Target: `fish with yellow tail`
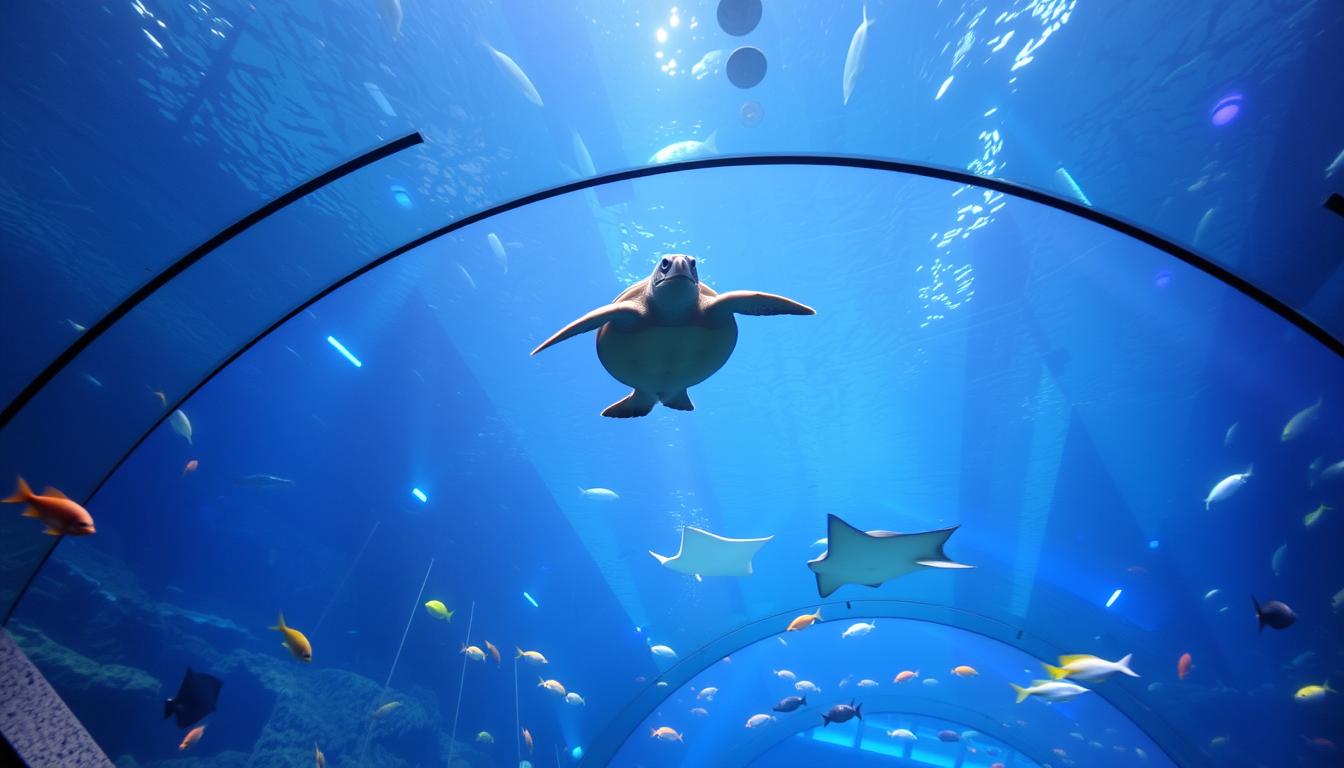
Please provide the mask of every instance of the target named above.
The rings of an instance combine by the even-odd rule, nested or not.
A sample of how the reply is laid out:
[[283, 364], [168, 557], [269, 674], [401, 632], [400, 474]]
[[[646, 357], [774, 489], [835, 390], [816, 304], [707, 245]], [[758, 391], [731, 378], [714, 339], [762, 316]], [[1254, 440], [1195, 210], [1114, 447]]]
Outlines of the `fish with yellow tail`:
[[312, 648], [310, 642], [302, 632], [286, 625], [282, 611], [280, 612], [277, 624], [268, 628], [279, 631], [282, 635], [282, 646], [286, 647], [296, 659], [309, 664], [312, 660]]
[[1047, 681], [1040, 680], [1035, 682], [1029, 687], [1024, 687], [1012, 683], [1012, 687], [1016, 694], [1016, 703], [1020, 704], [1029, 697], [1034, 696], [1048, 702], [1066, 701], [1089, 692], [1089, 689], [1074, 683], [1062, 680]]
[[429, 614], [433, 617], [440, 620], [451, 622], [454, 611], [448, 609], [442, 601], [434, 599], [426, 602], [424, 606]]
[[1140, 677], [1129, 668], [1133, 654], [1128, 654], [1114, 663], [1092, 655], [1084, 654], [1059, 656], [1059, 666], [1043, 664], [1049, 675], [1051, 680], [1068, 679], [1091, 681], [1100, 681], [1117, 672], [1132, 677]]
[[1294, 693], [1294, 698], [1296, 701], [1306, 703], [1318, 701], [1324, 698], [1329, 693], [1338, 693], [1335, 689], [1331, 688], [1328, 681], [1320, 685], [1308, 685], [1304, 686]]
[[787, 632], [801, 631], [822, 620], [820, 607], [814, 613], [801, 615], [793, 619], [788, 625], [786, 629]]
[[49, 535], [62, 535], [81, 536], [94, 534], [95, 529], [92, 517], [82, 506], [67, 497], [60, 491], [51, 487], [46, 488], [42, 494], [35, 494], [22, 477], [17, 477], [17, 489], [12, 495], [0, 500], [4, 503], [27, 504], [21, 516], [37, 518], [47, 526], [44, 532]]
[[486, 657], [485, 652], [477, 646], [463, 644], [460, 653], [466, 656], [470, 661], [483, 662]]
[[516, 647], [516, 654], [515, 659], [521, 659], [533, 665], [546, 665], [548, 662], [544, 655], [537, 651], [525, 651], [520, 647]]

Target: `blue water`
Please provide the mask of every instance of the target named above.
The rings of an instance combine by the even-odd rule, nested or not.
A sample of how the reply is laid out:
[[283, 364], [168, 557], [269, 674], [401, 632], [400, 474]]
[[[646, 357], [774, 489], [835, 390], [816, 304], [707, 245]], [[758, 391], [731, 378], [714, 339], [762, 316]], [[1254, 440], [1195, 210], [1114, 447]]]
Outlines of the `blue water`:
[[[190, 442], [163, 420], [87, 502], [99, 533], [58, 546], [6, 625], [119, 767], [312, 765], [316, 744], [332, 766], [686, 765], [1330, 766], [1344, 737], [1340, 694], [1296, 702], [1300, 687], [1342, 680], [1344, 476], [1321, 471], [1344, 458], [1344, 362], [1288, 322], [1203, 272], [1098, 224], [1003, 194], [900, 173], [816, 166], [693, 170], [570, 193], [473, 223], [374, 269], [282, 323], [183, 402]], [[1146, 102], [1120, 77], [1086, 86], [1068, 78], [1115, 15], [1059, 3], [911, 10], [874, 2], [870, 62], [843, 112], [838, 74], [859, 10], [837, 4], [801, 25], [770, 3], [758, 37], [772, 69], [749, 94], [685, 72], [704, 50], [738, 44], [715, 30], [711, 3], [684, 6], [663, 60], [654, 36], [670, 8], [536, 10], [475, 2], [454, 14], [407, 1], [399, 44], [366, 3], [272, 12], [196, 5], [162, 11], [167, 29], [220, 30], [132, 57], [138, 95], [163, 109], [92, 130], [156, 158], [120, 192], [90, 180], [69, 213], [69, 251], [5, 275], [47, 287], [9, 303], [37, 351], [64, 347], [63, 319], [97, 317], [143, 278], [272, 194], [384, 140], [419, 128], [427, 144], [349, 178], [231, 243], [90, 349], [3, 438], [0, 468], [82, 498], [163, 409], [149, 391], [164, 388], [170, 404], [280, 315], [369, 259], [463, 214], [582, 175], [572, 135], [580, 131], [598, 172], [643, 164], [661, 146], [715, 132], [722, 153], [825, 151], [934, 161], [1089, 199], [1256, 275], [1297, 274], [1273, 285], [1302, 309], [1331, 295], [1319, 222], [1260, 249], [1299, 220], [1290, 195], [1249, 202], [1277, 127], [1254, 99], [1239, 133], [1213, 133], [1207, 106], [1230, 87], [1264, 95], [1320, 52], [1311, 46], [1218, 52], [1175, 40], [1133, 78], [1155, 86]], [[690, 393], [697, 410], [614, 421], [597, 414], [628, 391], [602, 371], [588, 334], [529, 357], [529, 349], [679, 252], [694, 254], [708, 286], [779, 293], [817, 308], [816, 317], [742, 317], [733, 359]], [[823, 600], [807, 565], [830, 513], [864, 530], [920, 531], [957, 525], [946, 554], [974, 570], [924, 570], [874, 588], [849, 585]], [[731, 538], [769, 537], [749, 576], [694, 578], [659, 566], [689, 524]], [[1132, 655], [1137, 678], [1115, 677], [1069, 703], [1013, 700], [1059, 654]], [[159, 717], [187, 665], [225, 680], [202, 740], [180, 754], [181, 730]], [[1238, 40], [1272, 14], [1280, 36], [1334, 16], [1256, 7], [1194, 25], [1213, 41]], [[13, 593], [49, 543], [32, 520], [5, 520], [5, 591]], [[180, 101], [181, 58], [219, 51], [246, 19], [247, 34], [200, 102]], [[1019, 44], [991, 52], [991, 22], [1035, 40], [1056, 9], [1074, 14], [1025, 67], [1011, 70]], [[546, 100], [538, 111], [481, 54], [477, 34], [515, 55]], [[747, 729], [794, 689], [771, 671], [786, 668], [820, 687], [802, 711]], [[74, 269], [84, 252], [102, 253], [107, 271], [67, 296], [43, 269]], [[1258, 632], [1250, 598], [1288, 602], [1299, 618], [1289, 629]], [[313, 663], [297, 662], [268, 628], [280, 613], [313, 642]], [[156, 11], [109, 5], [104, 12], [143, 46]], [[175, 216], [162, 178], [181, 172], [204, 180]], [[59, 159], [100, 179], [128, 159], [113, 153]], [[1254, 467], [1246, 486], [1206, 510], [1203, 499], [1222, 478]], [[820, 712], [862, 702], [864, 720], [820, 728]], [[83, 25], [57, 46], [80, 67], [96, 57], [71, 42], [97, 35]], [[1035, 116], [1092, 88], [1087, 107], [1038, 124]], [[1320, 398], [1319, 420], [1288, 441], [1284, 424]], [[256, 141], [252, 129], [272, 122], [297, 150]], [[1322, 129], [1299, 128], [1302, 153], [1331, 146]], [[11, 239], [30, 247], [56, 226], [45, 218]], [[538, 686], [540, 673], [583, 697], [575, 705]], [[470, 662], [461, 649], [490, 641], [502, 657]], [[791, 619], [821, 607], [822, 623], [785, 633]], [[2, 384], [16, 391], [33, 373], [16, 365]], [[456, 612], [446, 623], [422, 608], [434, 598]], [[544, 653], [544, 668], [514, 659], [516, 647]], [[865, 638], [841, 637], [858, 621], [877, 623]], [[1306, 113], [1328, 117], [1340, 101], [1320, 100]], [[760, 102], [763, 119], [741, 117], [746, 100]], [[954, 55], [978, 17], [969, 55]]]

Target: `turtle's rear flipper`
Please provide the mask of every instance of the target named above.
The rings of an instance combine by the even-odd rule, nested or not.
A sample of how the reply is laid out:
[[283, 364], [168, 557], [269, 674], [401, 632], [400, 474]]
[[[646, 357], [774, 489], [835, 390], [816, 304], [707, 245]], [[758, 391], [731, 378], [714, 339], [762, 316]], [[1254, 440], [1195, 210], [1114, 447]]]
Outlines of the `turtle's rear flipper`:
[[606, 417], [617, 418], [628, 418], [645, 416], [649, 414], [657, 400], [654, 395], [633, 390], [628, 396], [606, 408], [601, 415]]
[[686, 390], [684, 389], [679, 392], [667, 397], [663, 397], [661, 401], [663, 405], [669, 408], [686, 411], [694, 411], [694, 406]]

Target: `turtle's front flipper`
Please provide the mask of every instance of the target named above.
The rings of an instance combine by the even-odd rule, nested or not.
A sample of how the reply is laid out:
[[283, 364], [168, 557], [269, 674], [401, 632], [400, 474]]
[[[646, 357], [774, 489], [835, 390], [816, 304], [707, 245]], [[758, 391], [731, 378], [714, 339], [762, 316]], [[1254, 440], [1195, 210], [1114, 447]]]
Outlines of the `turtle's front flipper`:
[[601, 415], [606, 417], [617, 418], [623, 418], [642, 417], [648, 415], [658, 400], [654, 394], [633, 390], [628, 396], [606, 408]]
[[571, 337], [597, 329], [609, 322], [631, 319], [639, 316], [639, 305], [633, 302], [626, 301], [611, 304], [595, 309], [567, 325], [533, 350], [530, 354], [534, 355], [546, 348]]
[[767, 293], [752, 291], [730, 291], [718, 295], [705, 307], [708, 312], [727, 312], [746, 315], [814, 315], [816, 310], [785, 297]]

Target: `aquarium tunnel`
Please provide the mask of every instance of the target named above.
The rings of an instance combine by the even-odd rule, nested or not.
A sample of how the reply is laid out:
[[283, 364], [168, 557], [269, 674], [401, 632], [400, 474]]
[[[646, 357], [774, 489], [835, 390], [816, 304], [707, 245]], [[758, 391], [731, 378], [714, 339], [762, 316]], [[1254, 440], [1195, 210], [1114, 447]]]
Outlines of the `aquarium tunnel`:
[[33, 766], [201, 767], [936, 766], [943, 768], [1279, 767], [1340, 765], [1344, 722], [1344, 81], [1344, 8], [1337, 2], [1030, 0], [562, 0], [294, 0], [100, 0], [13, 5], [3, 22], [0, 203], [0, 617], [0, 763]]

